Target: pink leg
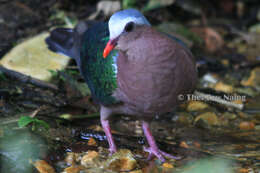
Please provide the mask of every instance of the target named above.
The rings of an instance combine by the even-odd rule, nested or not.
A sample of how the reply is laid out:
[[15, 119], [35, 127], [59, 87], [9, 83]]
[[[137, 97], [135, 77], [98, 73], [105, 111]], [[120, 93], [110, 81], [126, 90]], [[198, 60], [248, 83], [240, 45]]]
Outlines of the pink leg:
[[145, 121], [143, 121], [142, 125], [143, 131], [145, 135], [147, 140], [150, 147], [148, 148], [144, 148], [144, 151], [149, 152], [148, 160], [149, 160], [153, 157], [155, 156], [160, 160], [163, 162], [165, 162], [165, 158], [163, 157], [168, 157], [174, 159], [180, 159], [180, 157], [176, 157], [164, 152], [160, 150], [159, 149], [156, 143], [154, 138], [151, 133], [149, 126], [149, 124]]
[[109, 148], [110, 154], [112, 154], [116, 152], [117, 151], [116, 146], [115, 144], [112, 136], [110, 127], [108, 119], [111, 114], [112, 116], [112, 111], [111, 109], [104, 106], [101, 106], [100, 113], [101, 124], [103, 128], [107, 138], [109, 144]]
[[101, 119], [101, 123], [107, 138], [109, 145], [109, 150], [111, 154], [115, 153], [117, 149], [116, 150], [116, 146], [115, 144], [112, 136], [110, 127], [109, 122], [110, 121]]

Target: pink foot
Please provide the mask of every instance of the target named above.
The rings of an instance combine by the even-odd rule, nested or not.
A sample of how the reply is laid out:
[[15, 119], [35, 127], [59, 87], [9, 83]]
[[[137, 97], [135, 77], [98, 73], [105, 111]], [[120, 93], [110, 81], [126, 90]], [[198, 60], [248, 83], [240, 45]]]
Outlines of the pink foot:
[[149, 148], [145, 147], [144, 146], [144, 151], [149, 152], [148, 160], [151, 160], [154, 156], [156, 157], [163, 162], [165, 162], [165, 158], [163, 157], [166, 157], [174, 159], [178, 159], [182, 158], [180, 157], [173, 156], [167, 153], [160, 150], [156, 144], [156, 143], [153, 136], [152, 136], [151, 132], [149, 128], [149, 124], [147, 122], [143, 121], [142, 125], [143, 131], [150, 146]]
[[177, 160], [181, 159], [181, 157], [174, 156], [158, 149], [159, 150], [156, 150], [150, 147], [144, 147], [144, 151], [149, 153], [149, 155], [147, 159], [147, 160], [151, 160], [153, 157], [157, 157], [160, 161], [161, 159], [161, 162], [165, 162], [165, 158], [163, 157], [165, 157]]

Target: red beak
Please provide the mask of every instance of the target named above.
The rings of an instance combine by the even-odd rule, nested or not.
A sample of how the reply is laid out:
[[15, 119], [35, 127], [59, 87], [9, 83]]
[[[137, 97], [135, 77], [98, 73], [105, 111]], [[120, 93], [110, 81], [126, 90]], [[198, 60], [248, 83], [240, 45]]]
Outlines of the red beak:
[[117, 39], [113, 40], [109, 40], [103, 52], [103, 56], [105, 59], [114, 48], [116, 46], [117, 40]]

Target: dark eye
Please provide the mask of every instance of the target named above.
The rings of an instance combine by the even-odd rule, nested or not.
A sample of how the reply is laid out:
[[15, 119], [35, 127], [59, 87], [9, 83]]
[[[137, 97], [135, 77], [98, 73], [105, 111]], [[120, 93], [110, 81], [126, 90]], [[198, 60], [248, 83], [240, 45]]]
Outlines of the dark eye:
[[124, 29], [126, 32], [131, 32], [134, 28], [134, 22], [130, 22], [128, 23], [127, 23]]

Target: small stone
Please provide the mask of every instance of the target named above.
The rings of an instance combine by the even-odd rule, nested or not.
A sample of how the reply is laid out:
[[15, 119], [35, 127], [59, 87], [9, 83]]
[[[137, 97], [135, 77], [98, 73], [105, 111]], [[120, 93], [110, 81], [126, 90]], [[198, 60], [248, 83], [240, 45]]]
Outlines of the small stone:
[[197, 148], [200, 148], [201, 146], [201, 144], [195, 141], [194, 143], [193, 141], [193, 145]]
[[243, 104], [243, 100], [242, 99], [240, 100], [239, 99], [231, 101], [236, 104]]
[[227, 59], [223, 59], [222, 61], [221, 59], [221, 63], [225, 66], [228, 66], [229, 65], [229, 61]]
[[164, 162], [162, 166], [165, 168], [169, 168], [170, 169], [175, 167], [171, 164], [166, 162], [165, 163]]
[[[251, 87], [236, 87], [235, 90], [236, 92], [243, 95], [247, 95], [253, 97], [257, 96], [258, 94], [258, 92], [254, 89]], [[244, 98], [247, 99], [247, 97]]]
[[259, 91], [260, 87], [260, 67], [257, 67], [255, 68], [251, 71], [250, 76], [247, 80], [242, 80], [241, 83], [243, 86], [251, 86], [257, 88]]
[[143, 171], [141, 170], [136, 170], [129, 172], [130, 173], [143, 173]]
[[63, 172], [64, 173], [80, 173], [80, 171], [86, 169], [82, 166], [70, 166], [72, 167], [65, 168]]
[[187, 125], [191, 124], [193, 121], [193, 116], [191, 114], [184, 112], [179, 112], [175, 118], [174, 116], [172, 120], [174, 121], [175, 120], [179, 123]]
[[250, 116], [246, 113], [242, 112], [238, 112], [239, 117], [243, 119], [246, 119]]
[[72, 165], [75, 164], [75, 160], [76, 158], [75, 153], [71, 152], [68, 152], [66, 158], [65, 157], [65, 161], [68, 165]]
[[184, 141], [181, 141], [180, 146], [180, 147], [185, 148], [189, 148], [188, 144]]
[[229, 125], [230, 127], [229, 119], [222, 115], [223, 116], [221, 116], [218, 118], [220, 123], [219, 125], [228, 127]]
[[219, 124], [219, 120], [218, 118], [214, 112], [205, 112], [207, 113], [203, 113], [196, 117], [195, 120], [195, 124], [198, 126], [205, 128], [207, 128], [213, 125], [219, 125], [220, 123]]
[[45, 161], [43, 160], [36, 160], [38, 161], [34, 162], [34, 165], [39, 172], [42, 173], [55, 173], [55, 172], [54, 168]]
[[124, 171], [129, 171], [135, 169], [137, 167], [137, 163], [133, 155], [130, 150], [124, 149], [122, 149], [112, 155], [107, 161], [107, 165], [108, 169], [115, 171], [119, 171], [117, 172]]
[[97, 144], [94, 138], [90, 138], [88, 141], [88, 145], [91, 146], [97, 146]]
[[243, 123], [242, 121], [239, 125], [240, 130], [251, 130], [255, 129], [255, 124], [253, 122], [249, 122], [245, 121]]
[[232, 120], [236, 119], [237, 115], [233, 113], [225, 112], [223, 115], [223, 117], [228, 118], [226, 119]]
[[211, 86], [216, 84], [218, 80], [218, 77], [217, 76], [213, 74], [208, 73], [206, 74], [201, 78], [201, 82], [205, 84], [207, 84], [207, 86]]
[[93, 130], [98, 131], [103, 131], [102, 127], [99, 125], [91, 125], [91, 126], [87, 128]]
[[220, 82], [217, 83], [214, 88], [215, 88], [216, 91], [221, 91], [227, 93], [232, 93], [233, 91], [233, 87], [230, 85], [224, 83], [220, 81]]
[[199, 101], [190, 101], [188, 104], [187, 108], [187, 112], [188, 110], [189, 112], [202, 110], [209, 107], [209, 105], [203, 102]]
[[86, 166], [84, 167], [88, 167], [94, 164], [95, 164], [95, 160], [98, 156], [98, 152], [94, 151], [88, 151], [88, 153], [82, 157], [81, 161], [81, 165]]
[[249, 169], [245, 168], [241, 168], [237, 171], [240, 173], [249, 173]]
[[255, 130], [260, 130], [260, 125], [256, 125], [255, 128]]

